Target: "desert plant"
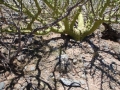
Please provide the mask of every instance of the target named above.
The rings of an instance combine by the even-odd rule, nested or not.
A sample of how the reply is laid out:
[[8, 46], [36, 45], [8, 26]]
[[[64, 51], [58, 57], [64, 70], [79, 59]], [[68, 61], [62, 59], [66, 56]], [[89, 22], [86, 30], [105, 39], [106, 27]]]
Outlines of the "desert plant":
[[[95, 31], [99, 26], [100, 24], [104, 22], [115, 23], [119, 23], [120, 21], [119, 19], [120, 15], [120, 8], [119, 10], [120, 5], [120, 1], [116, 0], [93, 0], [51, 0], [9, 0], [4, 0], [4, 2], [0, 2], [4, 7], [6, 7], [15, 13], [20, 14], [20, 18], [21, 17], [24, 15], [28, 18], [24, 20], [27, 22], [20, 22], [22, 23], [20, 27], [21, 32], [33, 34], [33, 33], [41, 35], [48, 34], [46, 33], [52, 32], [70, 35], [72, 37], [76, 40], [80, 40], [84, 38], [85, 36], [89, 35]], [[12, 29], [14, 28], [10, 29], [7, 31], [10, 32], [16, 31]]]

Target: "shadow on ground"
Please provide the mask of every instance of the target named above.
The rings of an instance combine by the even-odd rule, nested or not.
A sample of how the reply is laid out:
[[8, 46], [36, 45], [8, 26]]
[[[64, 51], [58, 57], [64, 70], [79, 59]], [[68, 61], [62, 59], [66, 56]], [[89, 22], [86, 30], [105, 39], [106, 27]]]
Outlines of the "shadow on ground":
[[[6, 82], [8, 79], [7, 85], [3, 88], [6, 90], [16, 90], [16, 88], [22, 88], [19, 90], [58, 90], [58, 86], [61, 84], [63, 88], [63, 90], [76, 90], [76, 88], [78, 88], [80, 90], [92, 90], [88, 87], [90, 87], [87, 77], [89, 75], [94, 80], [95, 77], [99, 78], [100, 80], [99, 84], [100, 88], [100, 90], [105, 90], [104, 88], [104, 84], [107, 84], [108, 88], [108, 90], [116, 90], [120, 89], [120, 80], [119, 82], [120, 76], [120, 70], [118, 69], [120, 65], [119, 64], [115, 62], [107, 63], [104, 58], [100, 53], [101, 52], [106, 53], [114, 57], [115, 57], [118, 55], [116, 54], [110, 50], [108, 51], [102, 50], [90, 40], [90, 37], [88, 37], [84, 40], [81, 42], [77, 42], [73, 40], [70, 39], [72, 38], [68, 38], [66, 39], [64, 35], [64, 42], [57, 47], [56, 50], [58, 50], [58, 52], [62, 52], [67, 50], [68, 49], [73, 47], [73, 46], [81, 48], [83, 50], [84, 46], [83, 48], [82, 43], [85, 42], [89, 44], [92, 48], [94, 52], [90, 61], [88, 61], [83, 58], [82, 57], [81, 63], [88, 62], [86, 63], [90, 63], [87, 66], [83, 67], [83, 71], [81, 71], [77, 72], [77, 73], [81, 72], [85, 74], [87, 78], [85, 79], [87, 83], [86, 84], [87, 88], [84, 87], [84, 85], [79, 86], [81, 87], [72, 87], [72, 85], [70, 85], [66, 86], [65, 84], [60, 82], [60, 80], [58, 80], [58, 78], [55, 73], [56, 73], [56, 65], [52, 66], [54, 67], [54, 70], [52, 72], [54, 78], [53, 79], [53, 84], [50, 83], [52, 82], [48, 82], [41, 77], [42, 71], [42, 70], [40, 67], [43, 57], [45, 57], [49, 59], [49, 55], [50, 56], [53, 51], [54, 53], [53, 47], [50, 46], [49, 43], [52, 40], [57, 40], [62, 39], [61, 37], [55, 38], [50, 39], [43, 42], [42, 42], [35, 40], [37, 42], [29, 44], [25, 49], [21, 51], [22, 54], [20, 55], [24, 54], [25, 56], [24, 60], [20, 61], [19, 62], [16, 58], [15, 62], [13, 62], [13, 66], [10, 66], [11, 69], [7, 68], [5, 68], [4, 63], [0, 64], [0, 72], [1, 76], [5, 77], [6, 79], [5, 78]], [[35, 66], [33, 71], [25, 70], [26, 66], [29, 66], [29, 64], [34, 64]], [[9, 72], [9, 75], [14, 74], [14, 77], [9, 79], [5, 74], [7, 72]], [[60, 60], [61, 53], [59, 53], [59, 58]], [[45, 47], [49, 48], [49, 50], [46, 50]], [[73, 45], [70, 48], [69, 44]], [[120, 59], [118, 58], [117, 57], [118, 63]], [[44, 65], [47, 65], [45, 62]], [[97, 76], [98, 74], [99, 72], [99, 76]], [[32, 68], [32, 65], [31, 67], [28, 68]], [[74, 64], [74, 66], [73, 69], [75, 66]], [[61, 76], [62, 78], [62, 75]]]

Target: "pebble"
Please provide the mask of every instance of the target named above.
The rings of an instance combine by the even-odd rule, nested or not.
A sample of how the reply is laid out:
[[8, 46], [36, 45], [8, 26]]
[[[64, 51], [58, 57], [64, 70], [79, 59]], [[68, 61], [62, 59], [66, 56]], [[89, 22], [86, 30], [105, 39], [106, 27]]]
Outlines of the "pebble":
[[0, 82], [0, 90], [4, 90], [3, 89], [5, 85], [5, 83], [4, 82]]
[[82, 74], [81, 77], [85, 79], [86, 79], [86, 75], [84, 74]]
[[70, 79], [64, 78], [60, 78], [61, 83], [67, 86], [78, 87], [80, 87], [81, 86], [79, 81]]
[[[63, 54], [62, 56], [61, 54], [61, 61], [63, 59], [68, 60], [68, 55], [67, 54]], [[58, 61], [59, 57], [59, 55], [57, 58]]]
[[89, 88], [87, 87], [85, 87], [85, 90], [89, 90]]
[[52, 40], [47, 44], [51, 46], [56, 46], [56, 42], [53, 40]]
[[31, 37], [30, 36], [27, 42], [27, 44], [29, 44], [33, 43], [33, 38]]
[[15, 84], [14, 88], [19, 89], [21, 88], [21, 85], [19, 84]]
[[53, 73], [50, 73], [49, 77], [54, 77]]
[[32, 65], [25, 66], [25, 70], [28, 71], [34, 71], [36, 69], [36, 65], [34, 64], [30, 64]]
[[87, 62], [85, 64], [84, 62], [84, 67], [86, 67], [90, 64]]
[[66, 66], [63, 64], [61, 64], [57, 66], [56, 69], [58, 71], [61, 73], [65, 74], [70, 72], [72, 70], [72, 66], [73, 65], [69, 64]]
[[17, 58], [18, 61], [22, 61], [25, 60], [25, 55], [19, 55]]
[[28, 48], [23, 48], [22, 51], [24, 52], [28, 52], [29, 51]]
[[53, 40], [52, 40], [48, 43], [51, 44], [57, 43]]
[[72, 48], [72, 45], [68, 44], [68, 47], [71, 48]]
[[53, 51], [55, 51], [59, 48], [55, 47], [52, 47], [51, 50]]
[[73, 64], [76, 64], [78, 60], [77, 59], [73, 59]]
[[60, 73], [64, 73], [65, 74], [71, 71], [73, 66], [71, 61], [69, 60], [68, 59], [68, 55], [67, 54], [63, 54], [62, 56], [61, 54], [61, 60], [60, 58], [61, 61], [59, 63], [59, 58], [57, 58], [58, 61], [56, 65], [57, 65], [56, 70], [60, 72]]
[[113, 44], [112, 48], [113, 50], [116, 54], [120, 54], [120, 46], [116, 45], [115, 47]]
[[1, 51], [3, 54], [8, 54], [8, 50], [6, 48], [2, 48]]

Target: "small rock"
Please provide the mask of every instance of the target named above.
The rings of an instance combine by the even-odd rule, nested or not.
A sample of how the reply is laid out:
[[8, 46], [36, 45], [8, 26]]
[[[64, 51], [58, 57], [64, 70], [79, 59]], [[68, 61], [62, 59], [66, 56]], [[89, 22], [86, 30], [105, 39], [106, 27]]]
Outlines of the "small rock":
[[19, 89], [21, 88], [21, 85], [19, 84], [15, 84], [14, 88]]
[[31, 37], [30, 36], [27, 42], [27, 44], [29, 44], [33, 43], [33, 38]]
[[56, 46], [57, 43], [53, 40], [52, 40], [47, 44], [51, 46]]
[[5, 85], [5, 83], [4, 82], [0, 82], [0, 90], [4, 90], [3, 89]]
[[9, 80], [15, 78], [15, 75], [13, 74], [9, 74], [11, 75], [7, 76], [7, 80]]
[[73, 59], [73, 64], [76, 64], [78, 60], [77, 59]]
[[104, 59], [100, 60], [103, 61], [101, 62], [106, 64], [106, 61]]
[[26, 78], [21, 77], [18, 82], [19, 84], [27, 82], [25, 80], [25, 79]]
[[85, 80], [80, 80], [81, 85], [82, 84], [86, 84]]
[[69, 46], [67, 47], [72, 48], [72, 45], [70, 44], [67, 45]]
[[115, 73], [115, 69], [118, 67], [115, 65], [118, 65], [114, 62], [113, 62], [109, 65], [109, 69], [114, 73]]
[[7, 29], [9, 26], [10, 25], [4, 24], [2, 25], [2, 29]]
[[87, 62], [83, 64], [85, 65], [84, 66], [86, 67], [90, 64]]
[[23, 48], [22, 50], [26, 52], [30, 51], [27, 49], [29, 48]]
[[85, 87], [85, 90], [89, 90], [89, 88], [87, 87]]
[[120, 46], [116, 45], [117, 46], [113, 45], [112, 47], [113, 51], [117, 54], [120, 54]]
[[75, 81], [71, 79], [61, 78], [60, 79], [61, 83], [67, 86], [78, 87], [80, 87], [81, 86], [79, 81], [76, 81], [75, 79]]
[[65, 74], [71, 71], [73, 67], [72, 63], [68, 60], [61, 60], [61, 62], [58, 62], [57, 65], [56, 70], [60, 72], [60, 73], [64, 73]]
[[[63, 74], [67, 73], [72, 70], [72, 64], [70, 60], [68, 60], [68, 55], [66, 54], [62, 54], [64, 55], [58, 56], [57, 59], [58, 61], [56, 65], [57, 65], [56, 70], [60, 72], [61, 73], [65, 73]], [[60, 61], [59, 62], [59, 57], [60, 57]]]
[[54, 77], [53, 73], [50, 73], [49, 77]]
[[8, 50], [6, 48], [2, 48], [1, 51], [3, 54], [8, 54]]
[[86, 75], [84, 74], [82, 74], [81, 77], [85, 79], [86, 79]]
[[54, 43], [52, 44], [56, 43], [54, 40], [52, 40], [48, 43], [50, 44], [51, 42], [51, 44]]
[[18, 61], [22, 61], [25, 60], [25, 55], [20, 55], [17, 57]]
[[109, 50], [109, 47], [107, 46], [103, 46], [104, 51], [105, 50]]
[[30, 64], [32, 65], [25, 66], [25, 71], [34, 71], [36, 69], [36, 65], [34, 64]]
[[61, 58], [61, 60], [66, 59], [64, 60], [68, 60], [68, 55], [67, 54], [63, 54], [63, 55], [57, 57], [57, 59]]

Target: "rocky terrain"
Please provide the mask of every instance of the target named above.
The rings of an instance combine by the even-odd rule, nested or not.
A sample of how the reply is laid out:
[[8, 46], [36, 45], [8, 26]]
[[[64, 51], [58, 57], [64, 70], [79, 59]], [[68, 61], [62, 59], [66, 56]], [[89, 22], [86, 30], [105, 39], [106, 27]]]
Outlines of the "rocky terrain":
[[[94, 35], [92, 35], [87, 37], [82, 41], [75, 41], [72, 39], [67, 39], [66, 35], [63, 39], [60, 34], [51, 33], [47, 35], [43, 36], [39, 36], [35, 35], [31, 37], [28, 41], [26, 45], [21, 51], [16, 58], [13, 63], [13, 66], [8, 67], [10, 68], [4, 68], [8, 65], [6, 64], [5, 64], [3, 59], [0, 59], [1, 60], [0, 67], [0, 90], [120, 90], [120, 45], [118, 42], [110, 40], [101, 39], [100, 35], [98, 35], [99, 30], [97, 30]], [[17, 35], [9, 35], [7, 33], [5, 38], [4, 36], [4, 43], [10, 43], [10, 42], [14, 37], [14, 42], [11, 48], [11, 53], [9, 54], [8, 50], [5, 46], [1, 44], [0, 46], [0, 50], [6, 57], [14, 55], [15, 52], [19, 45], [17, 41]], [[22, 35], [21, 41], [23, 41], [20, 43], [24, 43], [24, 41], [25, 35]], [[11, 70], [9, 69], [12, 68]]]

